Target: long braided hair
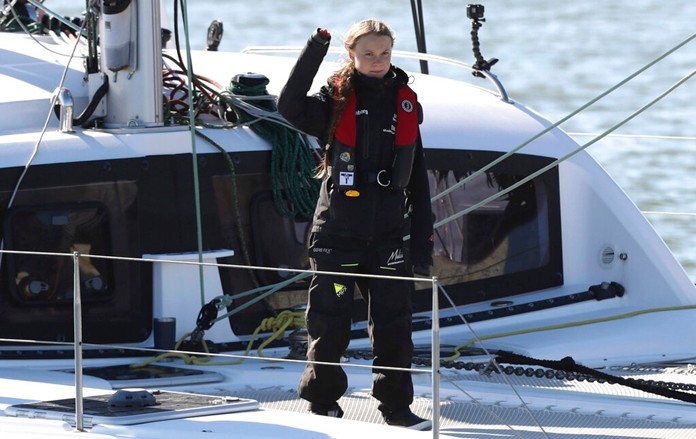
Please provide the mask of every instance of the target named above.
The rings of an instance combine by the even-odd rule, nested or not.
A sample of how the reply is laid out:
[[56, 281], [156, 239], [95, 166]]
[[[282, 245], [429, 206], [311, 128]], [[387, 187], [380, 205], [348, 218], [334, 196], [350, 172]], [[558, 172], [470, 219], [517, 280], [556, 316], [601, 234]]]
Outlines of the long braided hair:
[[[344, 110], [349, 96], [353, 89], [355, 76], [357, 72], [354, 61], [349, 55], [344, 61], [340, 69], [335, 72], [328, 80], [329, 90], [334, 92], [332, 97], [336, 100], [330, 123], [328, 125], [326, 138], [327, 142], [327, 153], [329, 147], [333, 142], [337, 126]], [[372, 34], [380, 36], [388, 36], [394, 45], [395, 35], [392, 29], [385, 23], [375, 19], [367, 19], [356, 23], [348, 30], [344, 37], [344, 47], [349, 54], [355, 47], [359, 39], [364, 36]], [[323, 161], [317, 172], [317, 178], [321, 178], [326, 174], [329, 164], [329, 155], [325, 153]]]

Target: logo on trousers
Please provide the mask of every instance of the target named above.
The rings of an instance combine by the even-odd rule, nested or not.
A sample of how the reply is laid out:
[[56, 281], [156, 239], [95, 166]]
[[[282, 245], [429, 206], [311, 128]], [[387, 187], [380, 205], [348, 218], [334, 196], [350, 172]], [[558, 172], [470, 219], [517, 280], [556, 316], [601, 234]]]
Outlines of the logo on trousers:
[[341, 297], [344, 295], [347, 289], [345, 285], [334, 283], [335, 294], [340, 298]]
[[397, 249], [392, 252], [387, 261], [387, 266], [396, 265], [404, 263], [404, 259], [403, 252], [401, 249]]

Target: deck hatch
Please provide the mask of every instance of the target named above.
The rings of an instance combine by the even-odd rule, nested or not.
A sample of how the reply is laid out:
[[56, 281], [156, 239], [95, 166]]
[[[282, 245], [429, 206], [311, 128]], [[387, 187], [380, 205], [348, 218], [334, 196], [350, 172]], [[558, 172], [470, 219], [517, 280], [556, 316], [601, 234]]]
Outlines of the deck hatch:
[[[153, 391], [152, 393], [156, 400], [156, 405], [139, 407], [117, 407], [108, 403], [113, 394], [85, 397], [84, 402], [84, 425], [89, 428], [95, 425], [100, 424], [132, 425], [174, 419], [248, 411], [257, 409], [259, 404], [256, 400], [233, 397], [223, 397], [164, 391]], [[75, 426], [75, 398], [20, 404], [5, 408], [5, 415], [18, 417], [60, 420]]]

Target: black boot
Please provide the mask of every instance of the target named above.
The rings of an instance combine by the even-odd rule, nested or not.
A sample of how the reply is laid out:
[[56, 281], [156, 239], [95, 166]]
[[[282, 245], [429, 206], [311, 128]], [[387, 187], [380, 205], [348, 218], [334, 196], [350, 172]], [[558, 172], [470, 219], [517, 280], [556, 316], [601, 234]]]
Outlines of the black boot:
[[314, 414], [331, 417], [342, 418], [344, 413], [340, 406], [339, 406], [337, 402], [327, 404], [317, 403], [310, 403], [310, 412]]
[[416, 430], [430, 430], [432, 427], [432, 421], [427, 419], [422, 418], [414, 414], [408, 407], [392, 409], [380, 403], [379, 409], [382, 413], [385, 423], [392, 426], [398, 426]]

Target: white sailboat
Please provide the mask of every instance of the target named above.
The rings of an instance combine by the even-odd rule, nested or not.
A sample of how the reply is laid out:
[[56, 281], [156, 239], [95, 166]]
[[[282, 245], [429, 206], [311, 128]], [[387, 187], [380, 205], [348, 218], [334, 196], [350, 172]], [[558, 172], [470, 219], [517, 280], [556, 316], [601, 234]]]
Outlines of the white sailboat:
[[[429, 171], [436, 229], [434, 278], [403, 280], [417, 283], [413, 321], [417, 353], [412, 370], [417, 398], [411, 409], [434, 422], [432, 433], [385, 426], [370, 395], [371, 365], [363, 303], [356, 297], [352, 341], [343, 363], [352, 386], [342, 400], [343, 420], [311, 415], [294, 390], [304, 365], [302, 320], [308, 277], [306, 258], [307, 206], [313, 206], [310, 174], [317, 158], [314, 141], [290, 129], [272, 107], [295, 59], [258, 48], [241, 53], [188, 50], [178, 31], [173, 36], [180, 49], [161, 49], [167, 32], [161, 31], [159, 0], [90, 2], [87, 16], [73, 22], [57, 18], [38, 1], [7, 2], [0, 41], [0, 112], [0, 210], [2, 221], [2, 268], [0, 276], [0, 430], [3, 438], [119, 437], [262, 438], [424, 437], [485, 438], [689, 438], [696, 435], [694, 356], [696, 346], [696, 288], [650, 223], [597, 162], [555, 124], [511, 98], [486, 61], [473, 71], [488, 80], [489, 88], [415, 72], [410, 73], [427, 116], [421, 128]], [[327, 62], [318, 76], [324, 78], [337, 67]], [[435, 56], [396, 54], [453, 63]], [[211, 50], [217, 37], [215, 25], [210, 31]], [[272, 136], [278, 129], [284, 133], [280, 144]]]

